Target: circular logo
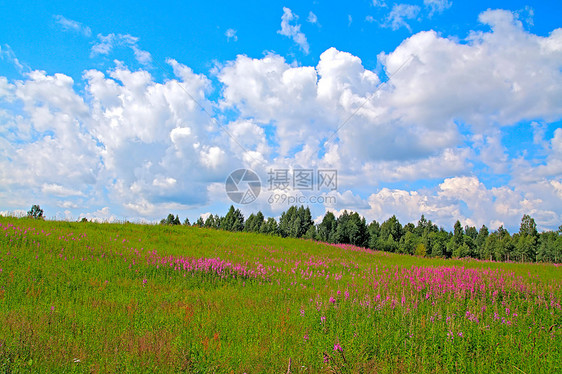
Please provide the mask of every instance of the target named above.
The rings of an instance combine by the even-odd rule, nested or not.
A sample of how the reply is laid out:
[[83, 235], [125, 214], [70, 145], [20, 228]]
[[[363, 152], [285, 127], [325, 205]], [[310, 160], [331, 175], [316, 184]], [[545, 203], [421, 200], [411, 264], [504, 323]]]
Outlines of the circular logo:
[[225, 185], [225, 189], [228, 196], [232, 201], [238, 204], [247, 204], [256, 200], [259, 195], [261, 188], [261, 182], [259, 176], [251, 170], [247, 169], [238, 169], [231, 173], [226, 180]]

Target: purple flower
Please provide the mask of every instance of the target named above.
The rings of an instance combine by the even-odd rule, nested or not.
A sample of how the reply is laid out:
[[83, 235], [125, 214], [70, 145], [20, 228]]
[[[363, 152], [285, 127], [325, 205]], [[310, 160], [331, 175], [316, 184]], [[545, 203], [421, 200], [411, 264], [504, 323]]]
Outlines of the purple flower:
[[334, 351], [344, 352], [343, 351], [343, 350], [340, 344], [338, 343], [337, 342], [334, 346]]

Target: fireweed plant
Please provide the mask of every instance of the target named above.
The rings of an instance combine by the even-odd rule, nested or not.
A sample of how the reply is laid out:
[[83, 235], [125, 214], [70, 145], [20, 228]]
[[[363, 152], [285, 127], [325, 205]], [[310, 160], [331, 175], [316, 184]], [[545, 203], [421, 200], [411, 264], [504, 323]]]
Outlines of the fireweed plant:
[[452, 372], [472, 373], [491, 372], [553, 373], [562, 371], [562, 270], [558, 264], [503, 263], [472, 260], [448, 260], [400, 255], [346, 245], [337, 245], [247, 233], [234, 233], [193, 227], [55, 222], [0, 217], [0, 372], [157, 372], [312, 373], [324, 371], [339, 373]]

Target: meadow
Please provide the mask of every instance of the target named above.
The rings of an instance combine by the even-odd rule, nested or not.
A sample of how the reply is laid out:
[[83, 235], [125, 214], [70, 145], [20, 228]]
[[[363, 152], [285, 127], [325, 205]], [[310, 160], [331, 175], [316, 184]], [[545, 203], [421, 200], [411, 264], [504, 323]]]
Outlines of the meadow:
[[562, 373], [562, 269], [558, 264], [502, 263], [473, 260], [449, 260], [408, 256], [344, 245], [331, 245], [312, 241], [192, 227], [58, 222], [0, 217], [0, 373], [34, 372], [155, 373], [171, 372], [204, 373], [400, 373]]

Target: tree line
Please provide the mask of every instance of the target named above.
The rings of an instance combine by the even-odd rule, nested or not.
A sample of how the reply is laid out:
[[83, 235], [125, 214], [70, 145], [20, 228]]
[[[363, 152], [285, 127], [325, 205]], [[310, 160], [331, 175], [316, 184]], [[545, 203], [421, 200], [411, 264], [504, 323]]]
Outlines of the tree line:
[[[309, 239], [338, 244], [350, 244], [377, 250], [421, 256], [449, 258], [462, 258], [467, 257], [485, 260], [533, 262], [562, 262], [562, 226], [556, 231], [538, 232], [534, 219], [527, 214], [522, 217], [519, 232], [511, 234], [502, 226], [492, 232], [484, 225], [479, 229], [473, 226], [463, 226], [458, 219], [451, 232], [433, 223], [422, 215], [416, 224], [410, 223], [402, 225], [394, 215], [381, 223], [374, 220], [368, 224], [358, 213], [345, 211], [337, 219], [332, 212], [327, 212], [319, 224], [314, 224], [309, 207], [293, 206], [281, 214], [279, 221], [271, 217], [266, 219], [262, 212], [252, 213], [246, 220], [240, 210], [231, 206], [225, 217], [210, 214], [206, 219], [199, 217], [193, 226], [233, 231], [243, 231], [288, 237]], [[169, 214], [167, 218], [161, 220], [160, 224], [171, 225], [181, 225], [178, 215]], [[192, 225], [186, 217], [183, 225]]]

